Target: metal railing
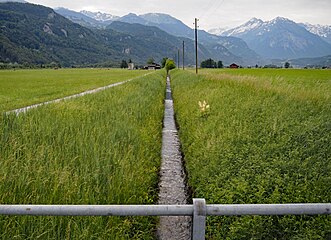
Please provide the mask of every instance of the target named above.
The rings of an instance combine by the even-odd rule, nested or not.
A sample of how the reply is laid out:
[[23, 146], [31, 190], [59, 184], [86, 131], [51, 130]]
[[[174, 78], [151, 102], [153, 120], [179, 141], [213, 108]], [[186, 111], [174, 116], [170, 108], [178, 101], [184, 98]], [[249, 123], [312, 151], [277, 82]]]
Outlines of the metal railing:
[[205, 239], [205, 234], [206, 216], [225, 216], [248, 215], [308, 215], [331, 214], [331, 203], [296, 204], [208, 204], [207, 206], [205, 199], [193, 199], [193, 205], [0, 205], [0, 215], [22, 215], [45, 216], [193, 216], [192, 227], [192, 240], [198, 240]]

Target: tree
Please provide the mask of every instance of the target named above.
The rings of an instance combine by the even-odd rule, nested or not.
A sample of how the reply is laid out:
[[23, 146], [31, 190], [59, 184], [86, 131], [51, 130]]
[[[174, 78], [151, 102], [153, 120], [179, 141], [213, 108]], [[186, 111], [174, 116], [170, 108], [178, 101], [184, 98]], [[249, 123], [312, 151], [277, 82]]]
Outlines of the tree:
[[171, 59], [167, 59], [165, 65], [165, 66], [167, 73], [168, 74], [170, 70], [175, 69], [176, 67], [176, 66], [175, 62]]
[[223, 68], [223, 64], [222, 61], [218, 61], [217, 66], [219, 68]]
[[148, 59], [147, 64], [153, 64], [155, 62], [154, 57], [153, 59], [152, 57]]
[[166, 64], [166, 61], [169, 59], [166, 57], [162, 59], [161, 63], [161, 67], [164, 68]]
[[123, 70], [123, 68], [128, 68], [128, 65], [126, 61], [124, 60], [123, 59], [120, 66]]
[[289, 62], [285, 62], [284, 66], [286, 69], [290, 67], [290, 63]]
[[210, 58], [206, 60], [201, 62], [201, 68], [217, 68], [217, 63], [212, 59]]

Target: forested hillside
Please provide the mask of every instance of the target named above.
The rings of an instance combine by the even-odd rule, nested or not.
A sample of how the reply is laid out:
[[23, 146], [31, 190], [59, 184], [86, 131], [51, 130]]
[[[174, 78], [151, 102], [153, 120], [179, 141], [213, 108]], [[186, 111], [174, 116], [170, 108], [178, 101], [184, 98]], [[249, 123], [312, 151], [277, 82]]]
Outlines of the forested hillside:
[[[145, 64], [148, 58], [152, 58], [159, 62], [164, 57], [175, 57], [178, 49], [182, 46], [182, 38], [175, 37], [155, 27], [133, 27], [139, 29], [140, 34], [120, 31], [120, 29], [115, 30], [108, 28], [105, 30], [89, 29], [75, 23], [56, 13], [53, 9], [38, 5], [18, 3], [0, 3], [0, 62], [9, 63], [48, 64], [53, 62], [65, 66], [85, 65], [108, 62], [110, 66], [113, 65], [118, 66], [122, 59], [131, 59], [138, 64]], [[188, 54], [185, 62], [189, 64], [194, 62], [194, 57]], [[187, 39], [188, 48], [193, 48], [193, 41]], [[200, 53], [209, 53], [202, 49]]]

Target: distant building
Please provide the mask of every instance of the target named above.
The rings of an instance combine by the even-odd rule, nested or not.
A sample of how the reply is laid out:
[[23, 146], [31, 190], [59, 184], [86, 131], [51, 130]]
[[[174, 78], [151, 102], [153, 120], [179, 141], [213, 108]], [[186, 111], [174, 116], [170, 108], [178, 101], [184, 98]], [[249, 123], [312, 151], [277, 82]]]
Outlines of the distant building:
[[159, 64], [153, 63], [154, 64], [149, 64], [145, 66], [144, 65], [144, 69], [149, 70], [154, 70], [161, 69], [161, 66]]
[[135, 67], [134, 63], [128, 63], [128, 70], [134, 70], [135, 68]]
[[238, 65], [234, 63], [233, 62], [230, 66], [230, 68], [236, 69], [239, 68], [239, 65]]

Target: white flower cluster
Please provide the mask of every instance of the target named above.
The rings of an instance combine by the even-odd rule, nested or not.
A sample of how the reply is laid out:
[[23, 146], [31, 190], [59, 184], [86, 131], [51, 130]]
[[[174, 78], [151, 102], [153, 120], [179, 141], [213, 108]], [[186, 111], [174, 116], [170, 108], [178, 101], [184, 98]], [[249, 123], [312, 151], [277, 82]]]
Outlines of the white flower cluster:
[[200, 112], [201, 111], [203, 113], [207, 111], [210, 107], [210, 105], [204, 100], [203, 102], [199, 101]]

